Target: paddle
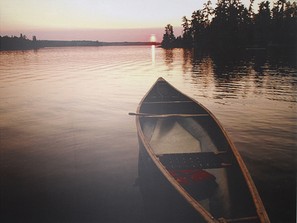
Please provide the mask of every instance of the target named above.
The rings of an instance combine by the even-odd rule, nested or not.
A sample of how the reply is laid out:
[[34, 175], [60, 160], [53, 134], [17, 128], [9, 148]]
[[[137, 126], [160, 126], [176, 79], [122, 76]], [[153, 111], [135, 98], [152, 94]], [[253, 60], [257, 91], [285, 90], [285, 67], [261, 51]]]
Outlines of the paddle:
[[129, 114], [129, 115], [145, 117], [151, 117], [153, 118], [158, 117], [162, 118], [171, 117], [204, 117], [209, 115], [207, 114], [159, 114], [143, 113], [133, 113], [131, 112], [127, 114]]

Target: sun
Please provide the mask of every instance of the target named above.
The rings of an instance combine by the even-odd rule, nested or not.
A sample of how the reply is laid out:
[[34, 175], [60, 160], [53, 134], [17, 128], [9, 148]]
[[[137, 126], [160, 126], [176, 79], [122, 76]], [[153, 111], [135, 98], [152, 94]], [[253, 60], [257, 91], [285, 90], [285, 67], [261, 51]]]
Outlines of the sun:
[[150, 38], [150, 42], [156, 42], [156, 38], [155, 34], [151, 34]]

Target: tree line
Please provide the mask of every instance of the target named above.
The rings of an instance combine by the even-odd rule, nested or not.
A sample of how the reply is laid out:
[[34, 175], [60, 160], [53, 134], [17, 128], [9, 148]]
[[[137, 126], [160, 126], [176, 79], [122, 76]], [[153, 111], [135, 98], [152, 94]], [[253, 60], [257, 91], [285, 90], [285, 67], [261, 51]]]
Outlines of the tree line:
[[96, 41], [88, 41], [84, 40], [80, 41], [63, 41], [41, 40], [37, 40], [36, 36], [32, 36], [32, 40], [28, 39], [26, 35], [20, 34], [20, 36], [19, 37], [15, 36], [10, 36], [12, 37], [6, 36], [0, 36], [0, 50], [24, 50], [37, 49], [45, 47], [64, 47], [85, 46], [102, 46], [103, 44], [102, 42]]
[[19, 37], [15, 36], [0, 36], [0, 51], [13, 50], [24, 50], [37, 49], [47, 47], [60, 47], [93, 46], [118, 46], [141, 45], [150, 45], [153, 43], [149, 42], [101, 42], [97, 41], [81, 40], [64, 41], [58, 40], [37, 40], [36, 36], [33, 36], [32, 40], [28, 39], [26, 35], [20, 34], [20, 36]]
[[8, 37], [10, 36], [0, 36], [0, 50], [17, 50], [22, 49], [20, 50], [34, 49], [38, 48], [37, 40], [36, 36], [33, 36], [32, 40], [29, 40], [26, 35], [20, 34], [20, 37], [14, 36]]
[[257, 13], [254, 12], [253, 7], [254, 0], [250, 0], [250, 4], [248, 8], [243, 5], [240, 0], [218, 0], [214, 9], [211, 2], [210, 0], [204, 4], [203, 9], [194, 11], [190, 20], [185, 15], [182, 19], [182, 35], [175, 37], [173, 27], [170, 23], [165, 28], [165, 32], [163, 36], [162, 48], [173, 48], [177, 47], [188, 48], [215, 49], [230, 48], [264, 47], [262, 48], [273, 47], [296, 47], [297, 43], [297, 3], [284, 0], [278, 0], [271, 6], [269, 1], [264, 1], [259, 4], [259, 8]]

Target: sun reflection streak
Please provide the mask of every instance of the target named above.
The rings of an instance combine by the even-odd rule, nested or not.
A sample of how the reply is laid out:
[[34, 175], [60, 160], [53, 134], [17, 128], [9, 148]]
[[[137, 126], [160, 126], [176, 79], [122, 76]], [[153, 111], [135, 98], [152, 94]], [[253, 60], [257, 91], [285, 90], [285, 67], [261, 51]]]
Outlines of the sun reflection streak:
[[155, 65], [155, 45], [152, 45], [151, 48], [151, 55], [152, 61], [152, 65]]

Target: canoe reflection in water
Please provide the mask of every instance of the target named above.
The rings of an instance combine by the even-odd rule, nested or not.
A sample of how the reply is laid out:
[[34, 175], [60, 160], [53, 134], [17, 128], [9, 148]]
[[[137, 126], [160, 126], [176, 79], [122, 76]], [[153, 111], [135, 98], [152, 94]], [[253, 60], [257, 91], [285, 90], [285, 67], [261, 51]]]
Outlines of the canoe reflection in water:
[[238, 152], [217, 120], [208, 110], [196, 101], [181, 93], [162, 78], [159, 78], [142, 100], [135, 114], [139, 141], [139, 185], [142, 193], [145, 206], [145, 210], [152, 222], [270, 222], [267, 214], [253, 182]]

